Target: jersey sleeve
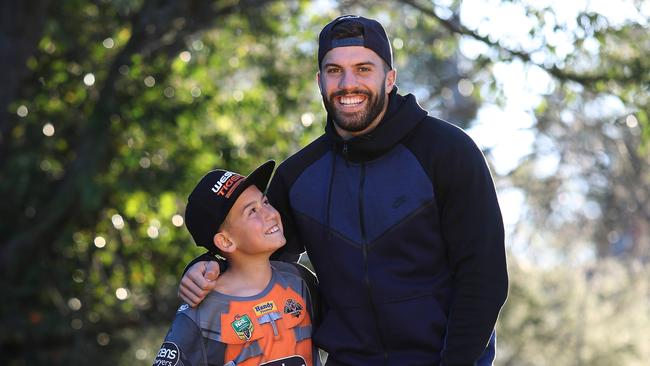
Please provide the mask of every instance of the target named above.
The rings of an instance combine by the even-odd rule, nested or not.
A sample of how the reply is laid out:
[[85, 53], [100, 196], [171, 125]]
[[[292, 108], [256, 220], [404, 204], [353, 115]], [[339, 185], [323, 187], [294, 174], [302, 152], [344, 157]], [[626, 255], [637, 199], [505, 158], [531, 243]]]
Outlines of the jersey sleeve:
[[[197, 324], [189, 317], [179, 311], [170, 329], [167, 334], [161, 347], [157, 354], [152, 366], [208, 366], [205, 341]], [[223, 364], [223, 354], [221, 354], [220, 363], [216, 360], [219, 365]], [[211, 363], [214, 362], [214, 355], [210, 355]]]

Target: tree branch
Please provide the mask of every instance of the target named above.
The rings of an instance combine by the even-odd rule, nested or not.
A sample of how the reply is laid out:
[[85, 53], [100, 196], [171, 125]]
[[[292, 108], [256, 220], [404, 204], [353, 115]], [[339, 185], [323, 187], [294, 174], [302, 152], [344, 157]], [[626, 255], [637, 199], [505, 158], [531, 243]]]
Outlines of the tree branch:
[[[0, 250], [0, 264], [8, 276], [18, 275], [16, 270], [22, 262], [21, 258], [29, 258], [39, 246], [46, 247], [56, 239], [58, 229], [80, 215], [97, 214], [94, 209], [84, 211], [84, 199], [92, 198], [97, 202], [102, 201], [102, 197], [96, 198], [97, 192], [89, 192], [88, 188], [96, 184], [92, 181], [104, 172], [110, 163], [112, 138], [108, 117], [118, 109], [118, 91], [114, 84], [120, 79], [119, 68], [123, 65], [129, 65], [133, 55], [140, 54], [151, 57], [155, 55], [181, 49], [187, 36], [212, 26], [217, 20], [238, 11], [256, 9], [270, 0], [249, 0], [218, 7], [218, 2], [202, 1], [148, 0], [132, 21], [133, 34], [124, 48], [115, 58], [111, 65], [106, 79], [96, 100], [96, 104], [89, 118], [85, 129], [81, 134], [81, 143], [75, 153], [76, 158], [65, 169], [65, 175], [60, 185], [49, 201], [45, 203], [40, 215], [30, 222], [31, 227], [15, 230], [18, 234], [9, 240]], [[186, 19], [184, 24], [177, 19]], [[100, 192], [104, 196], [109, 192]]]
[[0, 85], [3, 85], [0, 89], [0, 167], [7, 156], [9, 135], [15, 125], [17, 120], [8, 109], [10, 103], [18, 97], [20, 84], [28, 72], [26, 61], [31, 54], [36, 50], [45, 22], [45, 16], [50, 0], [27, 0], [23, 1], [3, 0], [0, 3], [0, 71]]
[[[451, 33], [467, 36], [485, 44], [506, 54], [511, 57], [519, 59], [527, 63], [535, 65], [549, 73], [559, 80], [576, 82], [584, 86], [589, 87], [601, 82], [616, 81], [623, 83], [638, 82], [638, 78], [633, 75], [625, 75], [618, 71], [613, 75], [588, 73], [582, 74], [565, 70], [554, 65], [550, 67], [546, 65], [534, 62], [530, 53], [520, 50], [512, 49], [504, 46], [486, 36], [482, 36], [458, 22], [454, 22], [443, 18], [435, 11], [435, 3], [431, 6], [426, 6], [421, 4], [416, 0], [400, 0], [401, 2], [414, 8], [437, 21]], [[617, 70], [622, 70], [622, 67]]]

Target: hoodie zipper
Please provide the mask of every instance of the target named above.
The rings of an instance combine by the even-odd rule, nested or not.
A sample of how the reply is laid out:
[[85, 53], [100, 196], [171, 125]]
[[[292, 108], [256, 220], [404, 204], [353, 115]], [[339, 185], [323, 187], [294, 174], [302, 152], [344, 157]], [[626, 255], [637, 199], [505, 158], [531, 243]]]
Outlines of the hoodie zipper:
[[[368, 292], [368, 297], [373, 315], [380, 344], [383, 351], [384, 360], [388, 362], [388, 354], [386, 351], [386, 345], [379, 324], [380, 319], [378, 311], [372, 295], [372, 287], [369, 276], [368, 253], [368, 246], [367, 237], [364, 219], [364, 199], [365, 171], [365, 164], [361, 163], [360, 181], [359, 190], [359, 213], [360, 227], [362, 239], [363, 258], [364, 264], [364, 279]], [[345, 144], [344, 149], [347, 153], [347, 144]]]

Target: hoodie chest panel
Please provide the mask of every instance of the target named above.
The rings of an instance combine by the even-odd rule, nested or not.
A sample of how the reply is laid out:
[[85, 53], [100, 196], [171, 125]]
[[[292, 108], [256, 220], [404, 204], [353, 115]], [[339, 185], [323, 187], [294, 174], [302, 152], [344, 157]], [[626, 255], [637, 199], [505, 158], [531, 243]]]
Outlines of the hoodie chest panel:
[[[333, 153], [326, 154], [303, 172], [291, 189], [290, 198], [293, 210], [323, 225], [329, 223], [330, 229], [354, 243], [362, 244], [373, 241], [425, 204], [432, 201], [434, 197], [432, 184], [415, 156], [403, 146], [398, 145], [389, 152], [376, 160], [362, 164], [346, 162], [341, 156], [336, 156], [334, 169], [332, 163]], [[328, 211], [328, 196], [331, 182], [331, 203]], [[361, 223], [362, 219], [365, 230], [365, 238]]]

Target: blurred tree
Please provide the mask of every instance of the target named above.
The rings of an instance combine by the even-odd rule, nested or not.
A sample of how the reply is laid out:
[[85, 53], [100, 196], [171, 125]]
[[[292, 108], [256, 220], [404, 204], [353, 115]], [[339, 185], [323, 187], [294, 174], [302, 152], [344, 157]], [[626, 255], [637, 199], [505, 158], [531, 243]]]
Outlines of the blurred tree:
[[497, 364], [506, 366], [573, 365], [607, 366], [612, 365], [643, 366], [650, 357], [650, 343], [642, 341], [650, 330], [650, 268], [637, 262], [629, 265], [618, 260], [604, 259], [596, 263], [571, 267], [562, 265], [544, 268], [529, 265], [513, 257], [510, 261], [511, 286], [507, 305], [502, 312], [497, 326], [500, 342]]
[[[27, 34], [15, 42], [27, 49], [15, 63], [6, 66], [3, 76], [15, 90], [3, 90], [10, 101], [3, 125], [0, 189], [3, 199], [0, 224], [3, 305], [2, 310], [1, 352], [14, 364], [83, 364], [91, 361], [110, 365], [137, 336], [135, 329], [169, 323], [176, 303], [175, 291], [180, 270], [200, 250], [194, 250], [183, 226], [182, 216], [186, 194], [205, 171], [221, 165], [244, 172], [265, 158], [282, 159], [319, 131], [313, 122], [322, 116], [313, 86], [312, 50], [299, 48], [312, 38], [313, 32], [298, 14], [305, 5], [301, 2], [237, 1], [176, 1], [154, 0], [119, 2], [75, 0], [61, 3], [24, 2], [21, 6], [3, 3], [3, 10], [19, 11], [20, 19], [7, 23], [2, 35], [21, 34], [25, 28], [41, 34]], [[129, 356], [150, 361], [154, 356], [139, 347]], [[2, 42], [2, 55], [10, 53], [15, 44]], [[42, 5], [43, 19], [31, 10]], [[14, 33], [12, 25], [25, 21]], [[3, 11], [3, 19], [12, 13]]]
[[[531, 21], [530, 44], [522, 45], [490, 35], [463, 24], [464, 1], [340, 1], [331, 8], [320, 2], [243, 0], [34, 1], [4, 1], [0, 1], [0, 109], [0, 239], [1, 289], [6, 300], [1, 305], [0, 351], [11, 364], [149, 364], [174, 313], [178, 277], [185, 264], [202, 250], [194, 248], [182, 222], [186, 194], [205, 171], [219, 166], [247, 172], [265, 158], [282, 159], [321, 133], [324, 114], [314, 82], [316, 35], [325, 22], [342, 13], [362, 13], [382, 20], [392, 39], [401, 92], [414, 93], [427, 110], [463, 127], [472, 127], [483, 104], [506, 105], [505, 94], [495, 72], [500, 66], [521, 63], [526, 71], [546, 74], [549, 85], [533, 110], [534, 146], [517, 168], [496, 178], [500, 188], [515, 188], [525, 193], [525, 213], [510, 239], [513, 288], [499, 325], [500, 360], [508, 364], [614, 364], [637, 365], [650, 354], [643, 337], [648, 330], [647, 263], [630, 261], [633, 256], [649, 259], [648, 144], [650, 137], [648, 115], [649, 62], [644, 56], [650, 48], [641, 1], [631, 1], [638, 10], [637, 21], [612, 22], [603, 14], [589, 11], [578, 14], [573, 25], [562, 22], [552, 6], [520, 0], [493, 0], [494, 7], [519, 6]], [[458, 50], [467, 41], [485, 46], [471, 59]], [[561, 36], [571, 40], [572, 52], [562, 51], [553, 39]], [[609, 337], [608, 324], [621, 326], [620, 340]], [[621, 261], [596, 260], [612, 256]]]
[[[530, 203], [530, 217], [521, 222], [532, 222], [535, 229], [526, 231], [530, 235], [537, 235], [542, 227], [549, 235], [549, 241], [557, 244], [553, 248], [570, 256], [592, 249], [598, 257], [614, 256], [641, 257], [646, 261], [650, 259], [650, 193], [644, 187], [650, 186], [650, 121], [647, 114], [650, 109], [650, 62], [644, 55], [650, 51], [650, 41], [646, 29], [650, 19], [642, 1], [627, 2], [628, 10], [623, 21], [610, 19], [604, 14], [589, 10], [578, 12], [574, 21], [564, 21], [550, 5], [519, 1], [507, 1], [512, 6], [519, 6], [531, 23], [527, 45], [512, 46], [507, 40], [499, 40], [469, 28], [458, 21], [456, 8], [460, 2], [454, 0], [449, 7], [415, 0], [402, 0], [407, 4], [433, 19], [449, 32], [488, 45], [489, 49], [475, 60], [467, 73], [477, 80], [486, 80], [495, 87], [499, 84], [492, 73], [496, 64], [523, 62], [528, 70], [541, 71], [551, 77], [549, 90], [533, 112], [536, 118], [533, 127], [536, 138], [532, 151], [508, 177], [512, 185], [524, 191]], [[575, 242], [567, 242], [566, 238], [583, 237], [587, 245], [576, 252]], [[486, 96], [488, 102], [504, 103], [499, 91]], [[572, 48], [569, 52], [559, 39], [570, 40]]]

